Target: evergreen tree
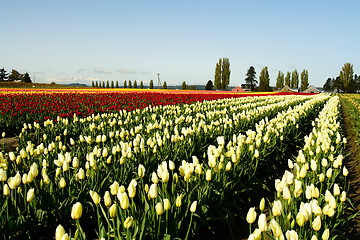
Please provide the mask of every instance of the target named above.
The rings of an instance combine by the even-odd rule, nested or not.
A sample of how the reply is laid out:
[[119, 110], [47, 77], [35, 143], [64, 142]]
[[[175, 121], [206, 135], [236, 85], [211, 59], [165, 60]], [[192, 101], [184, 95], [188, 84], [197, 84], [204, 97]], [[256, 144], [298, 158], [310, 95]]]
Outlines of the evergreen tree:
[[132, 88], [132, 83], [130, 79], [128, 83], [128, 88]]
[[287, 72], [285, 79], [285, 85], [288, 85], [286, 86], [291, 87], [291, 72]]
[[263, 92], [267, 92], [271, 90], [270, 85], [270, 79], [268, 71], [268, 67], [266, 66], [265, 66], [260, 73], [259, 80], [259, 86], [258, 91]]
[[114, 87], [119, 88], [119, 84], [117, 79], [116, 84], [116, 86]]
[[153, 84], [153, 80], [150, 80], [149, 89], [153, 89], [154, 85]]
[[32, 83], [31, 79], [28, 73], [25, 73], [22, 79], [22, 82], [28, 83]]
[[291, 79], [291, 86], [289, 87], [294, 88], [298, 88], [299, 86], [299, 75], [296, 69], [292, 72]]
[[306, 90], [309, 86], [308, 75], [308, 71], [304, 69], [301, 74], [301, 91], [302, 91]]
[[340, 74], [339, 76], [342, 87], [341, 89], [344, 91], [349, 92], [351, 91], [351, 87], [353, 79], [354, 72], [353, 69], [353, 65], [350, 63], [345, 63], [340, 72]]
[[98, 81], [96, 81], [95, 86], [96, 88], [100, 87], [98, 85]]
[[9, 75], [3, 67], [1, 70], [0, 68], [0, 81], [7, 81], [9, 77]]
[[276, 85], [276, 89], [282, 89], [284, 86], [284, 72], [283, 74], [280, 70], [278, 73]]
[[135, 79], [133, 86], [133, 88], [137, 88], [137, 81]]
[[124, 88], [127, 88], [127, 80], [125, 80], [124, 83]]
[[143, 81], [141, 81], [140, 84], [140, 89], [143, 89], [144, 88], [143, 83]]
[[213, 90], [214, 86], [212, 81], [210, 80], [209, 80], [206, 85], [205, 88], [207, 90]]
[[182, 90], [186, 90], [187, 88], [187, 86], [185, 81], [183, 81], [182, 86]]
[[109, 81], [107, 80], [106, 84], [106, 88], [109, 88]]
[[92, 87], [95, 87], [94, 81], [92, 81]]
[[10, 75], [9, 76], [8, 82], [9, 81], [11, 81], [22, 80], [23, 76], [17, 71], [18, 70], [12, 69], [12, 71]]
[[167, 85], [165, 80], [163, 84], [163, 89], [167, 89]]
[[250, 90], [253, 91], [255, 86], [257, 85], [256, 74], [255, 68], [252, 66], [251, 65], [247, 72], [246, 76], [248, 76], [245, 79], [246, 85], [247, 83], [250, 87]]
[[105, 81], [102, 82], [102, 87], [105, 88]]
[[333, 79], [329, 78], [328, 78], [326, 82], [323, 86], [323, 88], [325, 91], [329, 91], [333, 90]]

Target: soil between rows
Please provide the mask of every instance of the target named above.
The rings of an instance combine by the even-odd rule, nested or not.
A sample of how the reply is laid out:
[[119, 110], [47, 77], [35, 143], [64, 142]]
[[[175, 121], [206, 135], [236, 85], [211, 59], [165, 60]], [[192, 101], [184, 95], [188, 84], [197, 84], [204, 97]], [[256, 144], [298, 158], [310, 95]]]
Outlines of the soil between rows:
[[[341, 108], [343, 115], [341, 124], [345, 136], [347, 140], [346, 153], [346, 157], [344, 163], [346, 167], [349, 171], [348, 179], [350, 186], [349, 185], [348, 197], [353, 205], [355, 209], [349, 209], [347, 213], [348, 217], [352, 214], [360, 212], [360, 166], [359, 162], [360, 158], [360, 152], [358, 147], [356, 144], [356, 137], [354, 134], [350, 115], [347, 108], [342, 99], [341, 104], [342, 108]], [[351, 221], [346, 225], [344, 230], [348, 239], [351, 240], [356, 240], [360, 239], [360, 213], [355, 218], [351, 219]]]

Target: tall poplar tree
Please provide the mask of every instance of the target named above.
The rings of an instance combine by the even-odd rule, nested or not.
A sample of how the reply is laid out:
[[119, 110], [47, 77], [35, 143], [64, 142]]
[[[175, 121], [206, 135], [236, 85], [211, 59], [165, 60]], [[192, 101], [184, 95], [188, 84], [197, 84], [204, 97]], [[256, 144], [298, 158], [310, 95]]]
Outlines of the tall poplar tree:
[[127, 88], [127, 80], [125, 80], [124, 83], [124, 88]]
[[307, 89], [309, 85], [308, 76], [308, 70], [306, 70], [304, 69], [301, 74], [301, 91], [303, 91]]
[[282, 89], [284, 86], [284, 72], [283, 74], [280, 70], [278, 73], [276, 85], [276, 89]]
[[153, 89], [154, 85], [153, 87], [153, 80], [150, 80], [149, 87], [149, 89]]
[[291, 77], [291, 86], [289, 87], [294, 88], [298, 88], [299, 86], [299, 75], [296, 69], [292, 72]]
[[353, 65], [350, 63], [345, 63], [340, 72], [340, 74], [339, 76], [342, 87], [344, 91], [349, 92], [351, 91], [352, 81], [353, 83], [354, 79], [353, 74], [354, 76]]
[[133, 88], [137, 88], [137, 81], [135, 79], [133, 86]]
[[266, 66], [265, 66], [260, 73], [259, 80], [259, 86], [258, 91], [265, 92], [267, 92], [271, 90], [270, 85], [270, 79], [268, 71], [268, 67]]
[[218, 63], [216, 64], [214, 78], [214, 83], [216, 88], [220, 90], [226, 90], [230, 82], [230, 74], [231, 72], [230, 67], [230, 63], [229, 58], [220, 58]]
[[287, 72], [285, 79], [285, 85], [288, 85], [286, 86], [291, 87], [291, 72]]
[[132, 88], [132, 84], [130, 79], [128, 82], [128, 88]]
[[143, 89], [144, 88], [143, 81], [141, 81], [140, 84], [140, 89]]

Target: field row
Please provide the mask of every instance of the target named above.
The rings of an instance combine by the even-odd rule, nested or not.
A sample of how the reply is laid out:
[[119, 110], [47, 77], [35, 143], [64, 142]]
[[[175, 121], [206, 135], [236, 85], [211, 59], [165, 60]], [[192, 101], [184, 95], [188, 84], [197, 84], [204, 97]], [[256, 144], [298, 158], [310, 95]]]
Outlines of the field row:
[[[149, 91], [101, 91], [95, 90], [91, 91], [49, 90], [44, 91], [38, 90], [31, 90], [27, 91], [14, 89], [13, 90], [5, 89], [0, 94], [0, 131], [8, 133], [18, 132], [24, 122], [29, 123], [36, 121], [40, 123], [48, 119], [54, 119], [58, 116], [65, 118], [71, 117], [75, 114], [79, 117], [85, 117], [93, 114], [102, 113], [116, 113], [122, 110], [131, 111], [137, 109], [141, 109], [150, 106], [190, 104], [196, 102], [202, 102], [208, 100], [213, 100], [227, 98], [236, 98], [249, 96], [249, 94], [229, 94], [220, 93], [216, 94], [200, 93], [190, 91], [180, 94], [175, 91], [161, 92], [157, 91], [153, 92]], [[250, 96], [256, 96], [255, 93]]]

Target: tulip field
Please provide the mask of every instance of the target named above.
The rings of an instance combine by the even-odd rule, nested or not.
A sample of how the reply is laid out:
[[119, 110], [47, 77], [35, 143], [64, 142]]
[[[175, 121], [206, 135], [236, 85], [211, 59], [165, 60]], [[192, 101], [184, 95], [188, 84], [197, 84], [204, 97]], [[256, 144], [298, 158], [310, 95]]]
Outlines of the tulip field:
[[1, 195], [0, 236], [5, 239], [222, 239], [335, 239], [345, 221], [344, 212], [348, 205], [347, 192], [348, 187], [346, 178], [348, 171], [343, 165], [346, 140], [342, 135], [340, 123], [339, 97], [326, 94], [305, 95], [297, 94], [236, 94], [207, 92], [115, 91], [92, 91], [11, 90], [0, 93], [0, 124], [3, 137], [13, 134], [18, 137], [19, 147], [10, 151], [2, 150], [0, 154], [0, 185]]

